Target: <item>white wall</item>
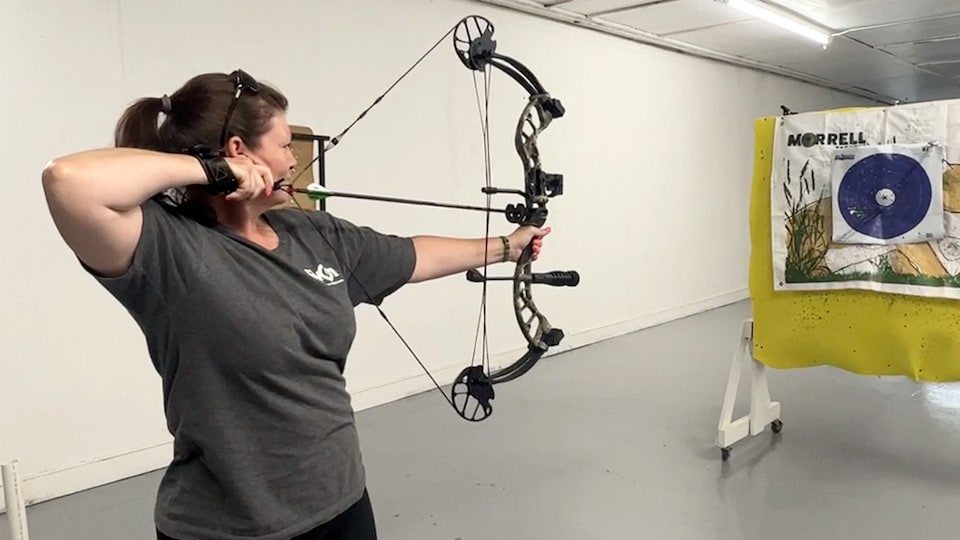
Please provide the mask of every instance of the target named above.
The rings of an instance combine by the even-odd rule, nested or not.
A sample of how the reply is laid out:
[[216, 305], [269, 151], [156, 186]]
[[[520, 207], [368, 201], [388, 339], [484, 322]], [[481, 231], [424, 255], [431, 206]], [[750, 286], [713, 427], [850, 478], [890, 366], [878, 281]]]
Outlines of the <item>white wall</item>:
[[[242, 68], [284, 90], [292, 100], [291, 121], [331, 135], [345, 126], [460, 17], [476, 12], [494, 20], [500, 51], [526, 62], [569, 111], [540, 140], [545, 168], [566, 175], [566, 194], [553, 202], [549, 236], [539, 269], [579, 269], [583, 283], [576, 289], [537, 289], [538, 304], [568, 335], [566, 346], [581, 345], [746, 297], [749, 192], [755, 116], [777, 114], [781, 102], [801, 111], [861, 103], [859, 99], [770, 76], [657, 50], [619, 39], [465, 1], [445, 0], [206, 1], [202, 2], [3, 0], [0, 4], [0, 48], [4, 190], [0, 198], [4, 256], [0, 318], [0, 461], [20, 459], [27, 499], [38, 501], [165, 465], [170, 452], [162, 414], [159, 377], [152, 371], [139, 330], [121, 307], [79, 268], [49, 220], [39, 181], [44, 162], [59, 154], [110, 144], [114, 124], [123, 107], [139, 96], [168, 94], [196, 72]], [[481, 142], [473, 80], [444, 43], [329, 154], [329, 185], [346, 190], [483, 204]], [[405, 288], [386, 303], [385, 310], [442, 383], [449, 383], [471, 353], [480, 288], [458, 277]], [[420, 368], [371, 309], [360, 310], [361, 326], [348, 374], [358, 409], [430, 388]], [[483, 233], [482, 215], [334, 199], [330, 210], [388, 232], [478, 236]], [[492, 154], [495, 184], [520, 187], [520, 165], [511, 145], [514, 123], [525, 99], [518, 86], [498, 73], [492, 89]], [[493, 286], [489, 309], [494, 353], [514, 357], [521, 343], [511, 310], [509, 285]], [[493, 234], [510, 231], [509, 224], [496, 219]], [[511, 399], [506, 388], [497, 399]]]

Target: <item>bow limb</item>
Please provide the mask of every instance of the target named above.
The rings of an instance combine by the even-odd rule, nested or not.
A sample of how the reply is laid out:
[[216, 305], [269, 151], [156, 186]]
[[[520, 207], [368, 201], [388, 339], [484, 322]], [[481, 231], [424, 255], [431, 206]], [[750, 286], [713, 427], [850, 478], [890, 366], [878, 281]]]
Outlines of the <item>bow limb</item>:
[[548, 319], [537, 307], [533, 297], [532, 252], [526, 247], [516, 265], [513, 281], [513, 298], [515, 317], [528, 346], [527, 350], [519, 359], [508, 365], [491, 373], [490, 377], [492, 384], [498, 384], [514, 380], [532, 369], [549, 347], [559, 344], [563, 337], [563, 330], [552, 328]]

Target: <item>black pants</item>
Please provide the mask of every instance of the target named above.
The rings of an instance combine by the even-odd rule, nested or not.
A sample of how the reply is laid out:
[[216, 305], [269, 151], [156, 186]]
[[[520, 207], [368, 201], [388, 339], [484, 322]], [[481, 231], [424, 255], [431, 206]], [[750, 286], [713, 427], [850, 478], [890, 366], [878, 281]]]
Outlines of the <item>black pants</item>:
[[[329, 522], [301, 535], [295, 537], [290, 540], [377, 540], [377, 536], [373, 511], [369, 496], [365, 489], [361, 499], [352, 506]], [[176, 540], [161, 533], [157, 530], [157, 540]]]

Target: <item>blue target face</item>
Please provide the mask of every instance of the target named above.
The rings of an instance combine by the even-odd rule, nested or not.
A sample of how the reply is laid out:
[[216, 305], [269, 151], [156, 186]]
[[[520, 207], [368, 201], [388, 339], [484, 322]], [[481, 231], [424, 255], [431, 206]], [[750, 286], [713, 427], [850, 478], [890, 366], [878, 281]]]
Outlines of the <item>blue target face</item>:
[[838, 206], [846, 223], [859, 233], [875, 238], [890, 239], [907, 233], [919, 224], [927, 214], [932, 200], [932, 188], [926, 171], [917, 160], [903, 154], [874, 154], [859, 161], [850, 168], [840, 181], [838, 189]]

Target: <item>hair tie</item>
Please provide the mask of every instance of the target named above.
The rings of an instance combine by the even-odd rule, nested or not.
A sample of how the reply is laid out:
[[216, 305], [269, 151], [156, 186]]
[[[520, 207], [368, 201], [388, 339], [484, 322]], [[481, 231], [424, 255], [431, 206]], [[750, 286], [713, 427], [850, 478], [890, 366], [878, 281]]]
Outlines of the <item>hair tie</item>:
[[161, 111], [168, 115], [172, 112], [172, 103], [170, 97], [165, 94], [161, 98]]

